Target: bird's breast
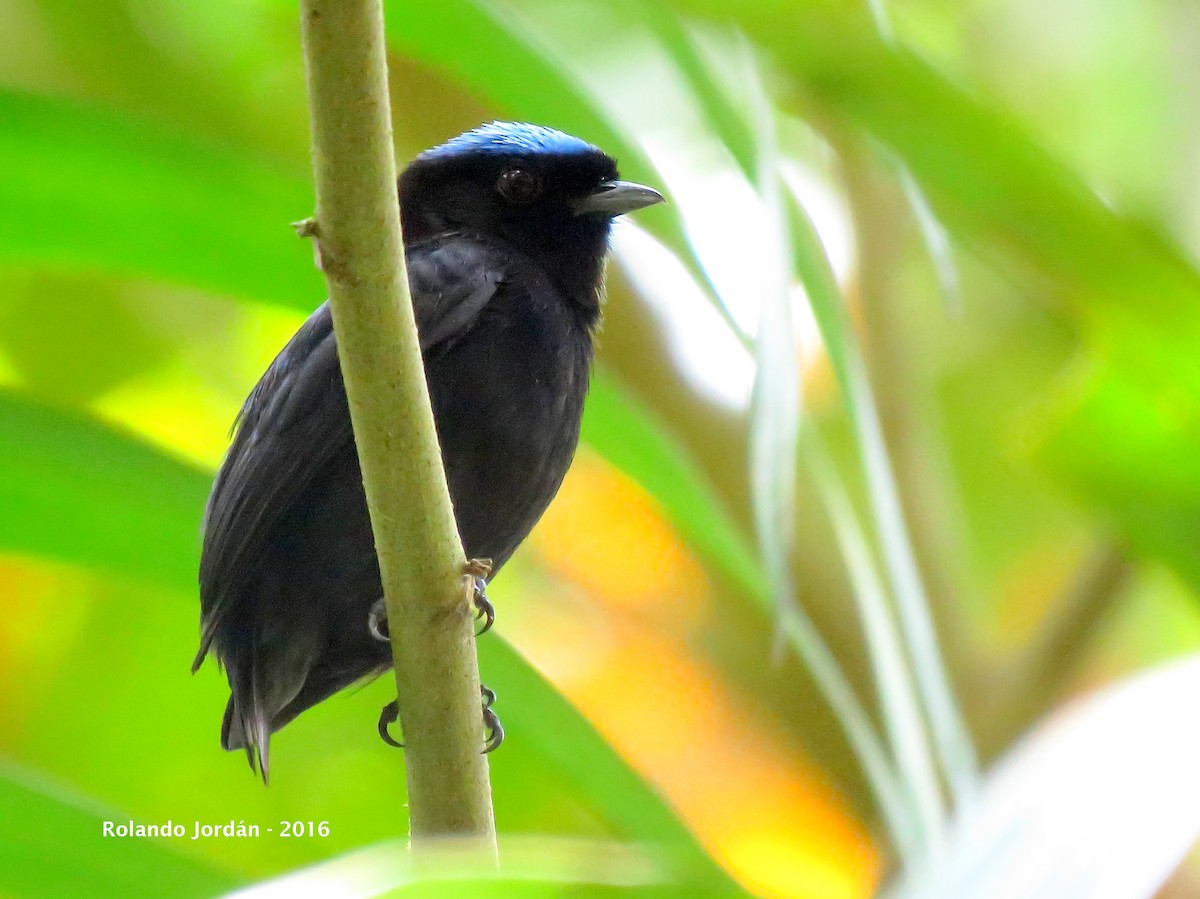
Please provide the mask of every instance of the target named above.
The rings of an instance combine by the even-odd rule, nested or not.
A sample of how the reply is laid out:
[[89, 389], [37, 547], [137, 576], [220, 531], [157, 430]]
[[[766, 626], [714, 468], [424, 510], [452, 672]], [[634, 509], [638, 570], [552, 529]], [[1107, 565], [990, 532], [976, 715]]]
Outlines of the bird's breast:
[[528, 534], [556, 492], [570, 464], [577, 442], [591, 359], [591, 336], [563, 305], [526, 303], [489, 306], [466, 335], [445, 353], [427, 363], [431, 395], [452, 498], [467, 554], [504, 561]]

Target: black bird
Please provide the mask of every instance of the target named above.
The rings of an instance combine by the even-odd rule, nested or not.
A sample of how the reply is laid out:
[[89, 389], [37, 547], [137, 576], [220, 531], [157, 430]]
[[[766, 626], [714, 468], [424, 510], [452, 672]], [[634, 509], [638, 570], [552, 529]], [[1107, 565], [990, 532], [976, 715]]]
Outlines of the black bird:
[[[592, 336], [599, 318], [604, 258], [613, 217], [663, 200], [649, 187], [618, 181], [615, 160], [580, 139], [540, 126], [496, 122], [468, 132], [418, 156], [398, 180], [408, 270], [428, 385], [458, 527], [468, 557], [493, 559], [492, 572], [501, 567], [535, 525], [559, 487], [576, 449], [592, 357]], [[334, 692], [390, 666], [390, 648], [372, 636], [367, 619], [382, 590], [328, 303], [317, 309], [272, 363], [246, 400], [207, 505], [200, 572], [201, 638], [193, 672], [212, 651], [226, 671], [231, 690], [220, 736], [225, 750], [243, 748], [266, 782], [270, 734]]]

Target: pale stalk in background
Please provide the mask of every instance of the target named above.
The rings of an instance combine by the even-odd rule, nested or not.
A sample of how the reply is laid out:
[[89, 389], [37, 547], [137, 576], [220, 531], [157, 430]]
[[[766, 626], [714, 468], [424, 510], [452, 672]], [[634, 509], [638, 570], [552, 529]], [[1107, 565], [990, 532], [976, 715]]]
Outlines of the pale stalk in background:
[[[783, 207], [772, 108], [752, 49], [742, 46], [748, 84], [753, 84], [752, 123], [745, 122], [705, 65], [687, 31], [670, 14], [650, 15], [650, 22], [688, 82], [706, 116], [761, 197], [781, 242], [766, 270], [780, 273], [784, 282], [766, 289], [757, 343], [758, 365], [751, 416], [752, 485], [762, 554], [776, 601], [778, 622], [807, 665], [842, 724], [871, 785], [899, 852], [914, 864], [925, 864], [938, 849], [944, 809], [934, 764], [902, 650], [890, 642], [890, 613], [885, 606], [871, 605], [888, 599], [881, 590], [856, 591], [866, 607], [867, 633], [873, 669], [883, 665], [893, 676], [875, 678], [884, 693], [880, 698], [887, 721], [893, 759], [888, 759], [878, 735], [823, 640], [795, 602], [789, 561], [795, 512], [794, 477], [799, 391], [789, 289], [796, 268], [801, 274], [836, 370], [846, 386], [852, 412], [859, 412], [870, 392], [850, 376], [861, 368], [840, 292], [814, 229], [797, 205], [793, 210], [798, 229], [791, 234], [788, 212]], [[924, 679], [930, 718], [943, 723], [957, 716], [952, 697], [940, 699]], [[860, 431], [867, 474], [879, 485], [878, 448]], [[910, 578], [907, 606], [900, 613], [914, 613]], [[961, 784], [961, 764], [957, 778], [948, 764], [947, 776]], [[870, 409], [855, 419], [871, 421]], [[861, 557], [845, 560], [852, 570]], [[882, 531], [889, 520], [884, 515], [878, 523]], [[902, 773], [900, 790], [895, 765]], [[898, 658], [884, 660], [894, 649]]]
[[[890, 160], [895, 167], [901, 189], [920, 231], [927, 252], [934, 269], [939, 288], [944, 298], [947, 312], [957, 316], [962, 314], [962, 299], [960, 291], [960, 280], [948, 233], [941, 223], [929, 200], [907, 165], [900, 159], [894, 157]], [[885, 0], [868, 0], [869, 11], [881, 39], [890, 46], [897, 45], [896, 35], [885, 6]]]
[[411, 830], [416, 848], [435, 835], [477, 839], [481, 851], [495, 856], [496, 846], [487, 759], [482, 755], [483, 729], [472, 609], [463, 587], [464, 555], [454, 519], [432, 415], [404, 261], [393, 150], [381, 0], [301, 0], [301, 18], [312, 127], [317, 216], [307, 230], [317, 236], [321, 265], [327, 278], [342, 367], [384, 587], [404, 738]]
[[[796, 475], [802, 409], [800, 376], [791, 291], [794, 274], [788, 218], [784, 205], [774, 115], [751, 48], [743, 43], [741, 56], [750, 82], [756, 86], [752, 99], [754, 167], [746, 172], [757, 190], [770, 224], [771, 244], [766, 248], [761, 312], [756, 339], [756, 371], [751, 404], [750, 440], [751, 486], [761, 555], [775, 603], [779, 636], [787, 640], [804, 661], [838, 718], [872, 788], [884, 821], [899, 851], [906, 857], [913, 855], [938, 821], [922, 822], [905, 807], [907, 789], [841, 667], [797, 599], [791, 568], [796, 519]], [[709, 90], [710, 106], [721, 103], [719, 91]]]
[[833, 122], [825, 125], [836, 149], [856, 237], [864, 357], [879, 411], [879, 418], [893, 461], [900, 500], [911, 531], [912, 542], [949, 667], [962, 682], [964, 695], [971, 692], [979, 661], [968, 635], [962, 611], [968, 575], [963, 537], [965, 527], [936, 424], [928, 419], [937, 413], [927, 401], [930, 389], [920, 354], [912, 353], [913, 335], [906, 328], [914, 300], [897, 295], [902, 244], [900, 231], [906, 223], [905, 203], [895, 185], [875, 164], [875, 157], [861, 139]]

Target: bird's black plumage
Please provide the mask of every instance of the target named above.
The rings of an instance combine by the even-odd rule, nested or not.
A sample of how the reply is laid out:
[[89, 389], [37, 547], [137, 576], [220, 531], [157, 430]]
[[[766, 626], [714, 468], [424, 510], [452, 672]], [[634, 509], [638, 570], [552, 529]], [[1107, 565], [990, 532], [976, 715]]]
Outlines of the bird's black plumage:
[[[616, 163], [597, 148], [560, 132], [528, 125], [494, 122], [420, 155], [402, 174], [399, 185], [408, 270], [430, 395], [459, 529], [468, 557], [490, 557], [498, 570], [527, 535], [556, 493], [576, 448], [592, 355], [592, 332], [598, 320], [603, 261], [613, 216], [662, 199], [648, 188], [616, 181]], [[217, 476], [206, 512], [200, 573], [201, 643], [193, 669], [212, 651], [225, 668], [232, 691], [222, 727], [222, 746], [244, 749], [266, 779], [270, 734], [331, 693], [390, 665], [390, 649], [368, 633], [368, 612], [382, 592], [328, 304], [319, 307], [272, 363], [242, 407], [233, 441]]]

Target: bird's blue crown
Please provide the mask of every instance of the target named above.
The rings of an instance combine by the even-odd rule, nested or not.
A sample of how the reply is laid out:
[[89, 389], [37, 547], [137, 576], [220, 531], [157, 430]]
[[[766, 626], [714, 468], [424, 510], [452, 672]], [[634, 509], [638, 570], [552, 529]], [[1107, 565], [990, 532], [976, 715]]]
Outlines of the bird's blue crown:
[[557, 130], [537, 125], [496, 121], [464, 133], [438, 146], [424, 152], [417, 158], [431, 162], [468, 153], [484, 153], [500, 155], [549, 153], [559, 155], [582, 155], [602, 152], [594, 146], [580, 139]]

